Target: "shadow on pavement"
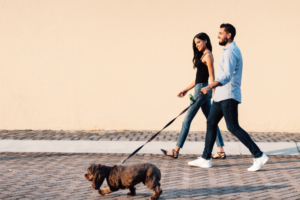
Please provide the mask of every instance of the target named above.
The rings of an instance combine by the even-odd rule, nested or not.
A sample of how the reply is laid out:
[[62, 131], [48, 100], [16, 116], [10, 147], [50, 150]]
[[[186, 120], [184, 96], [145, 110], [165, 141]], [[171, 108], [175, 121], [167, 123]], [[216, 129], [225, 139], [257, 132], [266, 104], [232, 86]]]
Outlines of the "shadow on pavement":
[[270, 190], [275, 190], [285, 188], [290, 186], [288, 185], [275, 185], [273, 186], [233, 186], [225, 187], [205, 188], [198, 188], [182, 189], [178, 189], [174, 190], [174, 189], [169, 190], [165, 190], [162, 188], [163, 190], [162, 199], [170, 199], [185, 198], [189, 198], [203, 196], [222, 195], [240, 193], [245, 193], [257, 191]]
[[270, 151], [264, 152], [268, 155], [270, 154], [275, 155], [273, 154], [280, 155], [289, 155], [293, 154], [298, 153], [297, 156], [299, 153], [299, 152], [296, 146], [295, 147], [282, 149]]
[[[272, 186], [233, 186], [225, 187], [205, 188], [201, 188], [179, 189], [165, 189], [162, 187], [163, 192], [160, 197], [159, 199], [187, 199], [195, 197], [202, 197], [200, 196], [207, 197], [217, 195], [223, 195], [241, 193], [245, 193], [258, 191], [271, 190], [275, 190], [285, 188], [290, 186], [288, 185], [276, 185]], [[121, 193], [115, 192], [117, 193], [112, 193], [108, 195], [103, 196], [103, 197], [100, 196], [96, 199], [105, 199], [110, 198], [117, 199], [121, 198], [122, 199], [127, 197], [131, 198], [124, 193], [119, 194]], [[136, 199], [141, 198], [141, 199], [148, 198], [154, 194], [149, 190], [149, 192], [143, 193], [139, 193], [137, 190], [137, 195], [132, 198]]]
[[261, 169], [258, 171], [273, 171], [286, 170], [300, 170], [300, 167], [294, 167], [292, 168], [283, 168], [269, 169]]

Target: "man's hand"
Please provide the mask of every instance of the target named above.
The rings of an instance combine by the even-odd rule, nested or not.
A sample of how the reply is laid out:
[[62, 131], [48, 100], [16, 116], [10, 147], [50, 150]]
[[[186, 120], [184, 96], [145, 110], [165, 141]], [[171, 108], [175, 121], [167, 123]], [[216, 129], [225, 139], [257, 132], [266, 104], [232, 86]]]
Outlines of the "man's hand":
[[204, 86], [201, 90], [201, 93], [205, 94], [209, 93], [212, 89], [209, 85], [205, 87]]
[[221, 86], [223, 85], [219, 82], [217, 81], [215, 81], [213, 82], [207, 86], [202, 88], [201, 91], [201, 93], [205, 94], [209, 93], [213, 88], [214, 91], [216, 87]]
[[188, 91], [184, 90], [182, 90], [177, 96], [177, 97], [181, 97], [181, 98], [185, 96]]

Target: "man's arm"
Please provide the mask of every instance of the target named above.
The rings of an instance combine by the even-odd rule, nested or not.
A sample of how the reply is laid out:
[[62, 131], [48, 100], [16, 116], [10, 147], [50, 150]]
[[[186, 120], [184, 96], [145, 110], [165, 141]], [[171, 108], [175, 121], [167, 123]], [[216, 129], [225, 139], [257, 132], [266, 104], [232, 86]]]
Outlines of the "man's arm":
[[222, 85], [222, 83], [218, 81], [213, 81], [213, 82], [208, 85], [209, 86], [204, 87], [201, 89], [201, 93], [206, 94], [208, 93], [213, 89], [217, 87]]
[[212, 90], [212, 89], [225, 84], [229, 83], [233, 75], [234, 69], [237, 64], [237, 58], [233, 51], [226, 50], [228, 51], [226, 52], [224, 52], [224, 57], [223, 70], [222, 74], [215, 79], [215, 81], [210, 84], [206, 87], [202, 88], [201, 91], [204, 94], [206, 94]]

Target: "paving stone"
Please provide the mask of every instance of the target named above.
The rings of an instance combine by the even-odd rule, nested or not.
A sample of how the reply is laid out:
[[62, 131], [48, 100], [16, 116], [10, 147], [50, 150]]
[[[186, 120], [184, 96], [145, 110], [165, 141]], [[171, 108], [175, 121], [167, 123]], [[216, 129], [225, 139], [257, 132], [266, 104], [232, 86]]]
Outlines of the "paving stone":
[[[229, 156], [223, 160], [212, 160], [213, 167], [209, 169], [205, 169], [187, 166], [187, 162], [201, 155], [182, 155], [176, 160], [161, 155], [145, 154], [139, 154], [129, 159], [125, 164], [126, 165], [137, 163], [148, 162], [155, 164], [161, 171], [162, 175], [161, 186], [163, 192], [160, 199], [256, 199], [299, 199], [300, 195], [300, 160], [299, 156], [270, 156], [270, 160], [260, 171], [254, 172], [248, 172], [247, 168], [252, 165], [253, 160], [251, 156]], [[86, 169], [90, 164], [95, 162], [111, 166], [118, 163], [126, 158], [129, 154], [116, 154], [60, 153], [12, 153], [6, 152], [0, 154], [0, 198], [5, 199], [113, 199], [128, 199], [127, 194], [128, 190], [121, 190], [102, 197], [91, 187], [91, 183], [85, 180], [84, 175]], [[153, 194], [150, 190], [142, 184], [136, 185], [138, 195], [129, 199], [147, 199]], [[105, 181], [102, 187], [106, 187], [107, 183]]]
[[[73, 131], [64, 130], [57, 131], [53, 130], [0, 130], [0, 140], [10, 139], [19, 140], [92, 140], [115, 141], [124, 141], [126, 137], [126, 141], [143, 141], [148, 139], [158, 131], [147, 131], [149, 130], [142, 131], [126, 130], [122, 132], [113, 130], [101, 130], [101, 132], [89, 131], [79, 131], [81, 130]], [[249, 132], [249, 134], [255, 142], [300, 142], [300, 133], [255, 133]], [[157, 136], [156, 141], [177, 141], [179, 135], [179, 131], [163, 131]], [[189, 133], [187, 140], [192, 142], [201, 141], [205, 141], [205, 137], [206, 133], [203, 131], [193, 131]], [[224, 142], [235, 142], [239, 140], [229, 132], [224, 131], [222, 134]]]

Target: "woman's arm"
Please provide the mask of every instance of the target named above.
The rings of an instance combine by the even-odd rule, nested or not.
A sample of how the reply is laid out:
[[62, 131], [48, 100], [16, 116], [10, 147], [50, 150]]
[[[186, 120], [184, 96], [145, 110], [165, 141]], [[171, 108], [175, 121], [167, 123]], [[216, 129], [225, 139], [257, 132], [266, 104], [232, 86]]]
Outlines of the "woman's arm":
[[[203, 60], [206, 64], [208, 68], [209, 76], [210, 83], [213, 83], [215, 79], [214, 67], [213, 62], [214, 62], [212, 54], [207, 54], [207, 56], [205, 56]], [[215, 89], [213, 89], [213, 94], [214, 96]]]
[[188, 91], [192, 89], [192, 87], [193, 89], [195, 85], [195, 81], [193, 81], [189, 86], [180, 92], [177, 96], [180, 97], [184, 97]]

